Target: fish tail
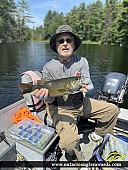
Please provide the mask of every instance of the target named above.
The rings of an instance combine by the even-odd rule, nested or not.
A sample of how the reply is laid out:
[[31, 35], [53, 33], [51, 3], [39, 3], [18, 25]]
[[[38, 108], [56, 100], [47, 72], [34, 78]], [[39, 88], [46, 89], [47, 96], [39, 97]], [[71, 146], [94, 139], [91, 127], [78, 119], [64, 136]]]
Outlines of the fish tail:
[[32, 86], [32, 84], [28, 83], [19, 83], [18, 86], [21, 91], [21, 95], [24, 94], [29, 93], [33, 91]]

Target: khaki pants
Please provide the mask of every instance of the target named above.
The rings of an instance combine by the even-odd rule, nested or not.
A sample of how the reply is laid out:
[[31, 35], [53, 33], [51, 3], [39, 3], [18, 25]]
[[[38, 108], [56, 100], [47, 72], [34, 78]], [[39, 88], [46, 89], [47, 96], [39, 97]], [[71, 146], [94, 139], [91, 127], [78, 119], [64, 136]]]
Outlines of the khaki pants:
[[79, 116], [83, 116], [86, 118], [97, 120], [97, 124], [95, 130], [96, 134], [103, 136], [109, 133], [110, 135], [117, 121], [118, 114], [118, 110], [117, 106], [111, 103], [108, 103], [104, 101], [95, 100], [95, 99], [84, 98], [83, 106], [82, 106], [78, 109], [71, 109], [73, 110], [59, 108], [52, 106], [54, 105], [49, 105], [49, 111], [54, 123], [55, 127], [56, 127], [56, 131], [60, 137], [59, 146], [62, 148], [60, 149], [72, 150], [76, 153], [80, 151], [79, 144], [79, 138], [77, 124], [77, 117]]

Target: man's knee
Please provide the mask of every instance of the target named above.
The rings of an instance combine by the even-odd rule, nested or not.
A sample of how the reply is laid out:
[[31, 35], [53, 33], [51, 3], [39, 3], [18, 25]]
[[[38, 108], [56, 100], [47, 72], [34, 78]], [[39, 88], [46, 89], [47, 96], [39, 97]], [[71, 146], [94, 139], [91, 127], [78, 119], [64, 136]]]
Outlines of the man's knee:
[[114, 115], [118, 115], [119, 113], [119, 108], [114, 104], [110, 103], [111, 114], [112, 112]]

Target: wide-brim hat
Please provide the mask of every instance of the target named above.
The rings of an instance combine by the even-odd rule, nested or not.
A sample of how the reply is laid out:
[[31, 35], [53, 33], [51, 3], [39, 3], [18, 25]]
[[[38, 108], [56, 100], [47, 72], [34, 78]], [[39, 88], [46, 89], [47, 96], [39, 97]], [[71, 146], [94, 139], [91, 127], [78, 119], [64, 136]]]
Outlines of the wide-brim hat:
[[68, 25], [61, 25], [61, 27], [60, 25], [56, 31], [56, 34], [51, 37], [50, 42], [50, 46], [53, 51], [57, 53], [58, 53], [56, 49], [56, 40], [57, 36], [63, 33], [69, 33], [74, 37], [75, 45], [74, 51], [78, 49], [81, 43], [81, 41], [79, 37], [72, 32], [72, 28]]

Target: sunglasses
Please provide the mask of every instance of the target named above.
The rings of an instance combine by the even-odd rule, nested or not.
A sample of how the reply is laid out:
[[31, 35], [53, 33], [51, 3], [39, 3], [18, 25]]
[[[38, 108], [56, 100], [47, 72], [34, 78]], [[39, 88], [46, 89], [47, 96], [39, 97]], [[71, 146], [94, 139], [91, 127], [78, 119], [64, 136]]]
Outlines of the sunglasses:
[[73, 39], [67, 38], [68, 39], [61, 38], [63, 39], [59, 39], [56, 41], [60, 44], [62, 44], [66, 41], [68, 43], [74, 42], [73, 41]]

